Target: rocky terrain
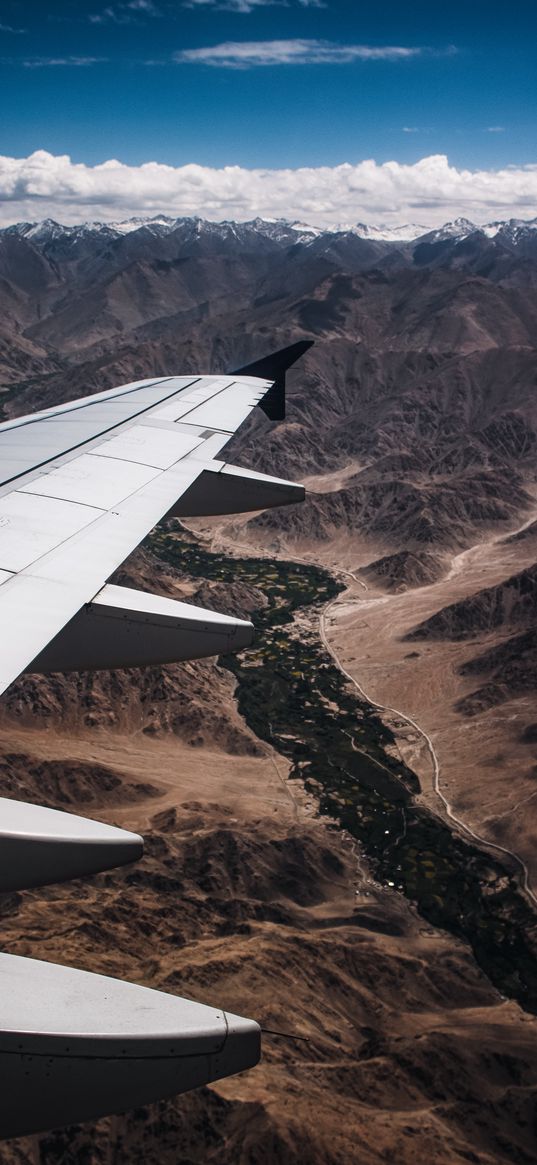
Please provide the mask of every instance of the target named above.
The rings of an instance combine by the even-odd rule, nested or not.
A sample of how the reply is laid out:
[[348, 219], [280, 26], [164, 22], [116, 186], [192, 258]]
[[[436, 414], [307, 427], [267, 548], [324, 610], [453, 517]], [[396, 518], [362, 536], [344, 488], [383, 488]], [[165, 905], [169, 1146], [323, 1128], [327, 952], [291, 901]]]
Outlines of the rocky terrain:
[[[492, 646], [459, 666], [461, 676], [482, 676], [486, 681], [485, 685], [462, 698], [457, 705], [458, 711], [473, 716], [486, 709], [511, 699], [537, 692], [537, 563], [529, 568], [492, 587], [487, 588], [444, 608], [406, 634], [405, 639], [409, 641], [424, 641], [443, 639], [455, 641], [490, 638], [492, 632]], [[520, 634], [512, 634], [514, 629], [527, 628]], [[518, 539], [516, 535], [506, 542], [511, 545]]]
[[[15, 896], [2, 903], [4, 946], [11, 951], [64, 961], [123, 976], [255, 1014], [265, 1027], [291, 1033], [291, 1038], [265, 1036], [264, 1063], [254, 1072], [162, 1105], [97, 1123], [2, 1145], [0, 1159], [6, 1163], [135, 1162], [292, 1163], [378, 1162], [382, 1160], [497, 1163], [534, 1160], [532, 1108], [537, 1084], [534, 1027], [514, 1004], [505, 1004], [481, 975], [464, 946], [422, 925], [400, 898], [363, 885], [352, 854], [341, 838], [302, 813], [296, 819], [282, 800], [270, 815], [259, 799], [252, 818], [242, 810], [240, 827], [225, 790], [217, 802], [208, 802], [202, 781], [197, 798], [184, 797], [178, 773], [174, 805], [160, 810], [154, 797], [126, 811], [119, 792], [115, 818], [139, 825], [141, 813], [151, 813], [146, 829], [147, 855], [141, 867], [67, 887]], [[66, 771], [62, 798], [45, 798], [64, 806], [71, 787]], [[15, 777], [21, 761], [6, 762]], [[96, 779], [94, 812], [101, 806]], [[239, 777], [234, 796], [246, 790]], [[115, 816], [106, 800], [107, 818]]]
[[[333, 605], [326, 632], [342, 663], [383, 709], [431, 810], [446, 812], [433, 784], [429, 739], [456, 814], [483, 837], [522, 857], [533, 875], [535, 847], [535, 631], [537, 418], [535, 224], [455, 224], [410, 240], [385, 240], [360, 227], [324, 233], [291, 223], [210, 224], [194, 219], [114, 227], [21, 224], [0, 232], [0, 398], [4, 418], [133, 379], [173, 372], [228, 370], [298, 338], [316, 338], [315, 346], [289, 378], [288, 420], [274, 426], [254, 415], [229, 447], [229, 459], [306, 482], [310, 493], [302, 508], [197, 525], [217, 542], [322, 562], [345, 572], [350, 591]], [[316, 815], [316, 800], [287, 779], [288, 762], [259, 741], [237, 711], [232, 675], [208, 661], [140, 672], [20, 680], [0, 708], [0, 792], [76, 809], [140, 830], [148, 837], [148, 856], [139, 867], [72, 886], [10, 897], [2, 902], [4, 949], [84, 966], [215, 1001], [310, 1042], [265, 1038], [265, 1062], [255, 1072], [158, 1108], [0, 1148], [5, 1164], [126, 1162], [348, 1165], [350, 1161], [521, 1163], [537, 1161], [531, 1123], [537, 1078], [533, 1017], [497, 995], [464, 944], [426, 924], [396, 891], [378, 887], [343, 833]], [[145, 550], [116, 579], [241, 615], [262, 602], [254, 587], [193, 580]]]
[[386, 555], [370, 564], [362, 569], [362, 575], [367, 579], [389, 591], [396, 591], [431, 584], [442, 575], [445, 568], [443, 556], [426, 551], [416, 552], [403, 550], [391, 555]]
[[460, 669], [461, 675], [483, 677], [487, 680], [484, 685], [460, 701], [458, 707], [464, 714], [473, 715], [484, 709], [523, 695], [537, 692], [537, 628], [533, 627], [530, 631], [511, 637], [464, 664]]
[[444, 638], [456, 640], [474, 637], [481, 632], [501, 628], [534, 625], [537, 620], [537, 563], [519, 573], [494, 586], [487, 588], [441, 610], [425, 622], [418, 626], [405, 637], [409, 640]]
[[536, 229], [506, 226], [474, 231], [464, 222], [407, 243], [372, 240], [358, 230], [326, 232], [299, 230], [287, 224], [212, 224], [194, 220], [136, 225], [138, 229], [62, 228], [56, 224], [22, 225], [0, 231], [0, 269], [6, 348], [2, 362], [5, 416], [139, 377], [176, 371], [225, 370], [298, 336], [318, 339], [294, 380], [292, 423], [268, 431], [268, 423], [256, 416], [234, 442], [245, 459], [270, 471], [324, 477], [345, 470], [344, 481], [319, 483], [302, 510], [262, 519], [295, 538], [324, 541], [338, 532], [367, 535], [374, 561], [376, 548], [456, 551], [492, 530], [507, 533], [532, 506], [537, 422], [534, 340], [537, 318], [537, 290], [533, 276]]
[[[2, 1144], [0, 1158], [7, 1165], [99, 1163], [260, 1163], [338, 1165], [358, 1159], [371, 1165], [388, 1160], [489, 1165], [535, 1161], [532, 1112], [537, 1086], [534, 1016], [498, 995], [463, 943], [425, 923], [405, 898], [377, 885], [349, 838], [315, 811], [315, 804], [296, 781], [288, 783], [286, 762], [265, 746], [245, 747], [252, 735], [236, 713], [229, 673], [206, 661], [167, 671], [167, 691], [150, 734], [123, 713], [111, 722], [101, 719], [102, 705], [138, 710], [140, 672], [94, 677], [84, 696], [85, 717], [73, 717], [74, 700], [58, 705], [58, 683], [70, 684], [56, 677], [22, 681], [0, 724], [0, 787], [5, 794], [92, 815], [145, 832], [146, 856], [138, 866], [63, 886], [5, 896], [0, 903], [4, 949], [121, 976], [257, 1016], [264, 1027], [284, 1035], [265, 1035], [263, 1063], [254, 1071], [173, 1101], [89, 1125]], [[168, 716], [167, 702], [183, 707], [186, 721], [197, 708], [196, 672], [211, 681], [203, 696], [208, 713], [213, 705], [230, 732], [210, 745], [191, 740]], [[148, 566], [146, 556], [136, 556], [126, 568], [134, 583]], [[175, 585], [199, 598], [195, 580], [179, 575]], [[19, 717], [24, 684], [29, 684], [33, 697]], [[173, 572], [161, 563], [168, 588], [173, 587]]]

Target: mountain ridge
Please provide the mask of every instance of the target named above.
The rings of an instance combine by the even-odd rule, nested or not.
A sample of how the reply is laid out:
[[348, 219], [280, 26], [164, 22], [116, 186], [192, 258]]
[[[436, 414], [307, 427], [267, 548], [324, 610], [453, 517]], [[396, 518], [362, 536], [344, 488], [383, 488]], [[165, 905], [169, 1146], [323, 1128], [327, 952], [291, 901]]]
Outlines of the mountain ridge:
[[68, 225], [52, 219], [19, 222], [0, 228], [0, 236], [10, 234], [40, 242], [62, 237], [78, 238], [85, 233], [119, 237], [140, 230], [147, 230], [162, 237], [188, 225], [192, 225], [199, 235], [204, 231], [228, 233], [234, 231], [240, 237], [241, 232], [254, 231], [280, 242], [288, 241], [297, 235], [297, 241], [307, 241], [326, 235], [354, 234], [360, 238], [389, 243], [414, 243], [419, 240], [436, 241], [447, 239], [463, 239], [474, 233], [482, 234], [489, 238], [500, 236], [510, 239], [515, 246], [530, 232], [537, 231], [537, 218], [497, 220], [482, 224], [477, 224], [463, 217], [446, 222], [440, 228], [411, 223], [393, 227], [386, 224], [343, 223], [328, 227], [322, 227], [293, 220], [264, 218], [260, 216], [251, 220], [211, 220], [196, 216], [157, 216], [137, 216], [123, 220], [83, 220], [77, 224]]

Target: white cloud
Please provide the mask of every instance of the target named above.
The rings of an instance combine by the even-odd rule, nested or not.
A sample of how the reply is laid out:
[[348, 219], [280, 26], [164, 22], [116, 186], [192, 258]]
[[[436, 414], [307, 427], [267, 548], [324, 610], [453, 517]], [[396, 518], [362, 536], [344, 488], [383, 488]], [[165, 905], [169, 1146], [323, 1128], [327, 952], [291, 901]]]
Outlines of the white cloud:
[[401, 127], [402, 132], [406, 134], [427, 134], [431, 133], [433, 127], [429, 126], [411, 126], [405, 125]]
[[4, 23], [0, 23], [0, 32], [6, 32], [19, 35], [20, 34], [24, 34], [26, 31], [26, 29], [13, 27], [13, 26]]
[[89, 14], [88, 19], [92, 24], [105, 24], [110, 23], [122, 25], [134, 23], [140, 16], [159, 16], [160, 12], [152, 0], [123, 0], [119, 4], [106, 6], [99, 12]]
[[184, 0], [183, 7], [188, 8], [196, 8], [201, 7], [213, 9], [219, 11], [226, 11], [244, 14], [248, 14], [258, 8], [263, 7], [275, 6], [286, 7], [288, 6], [287, 0]]
[[316, 225], [333, 225], [339, 222], [382, 221], [391, 226], [412, 220], [435, 226], [462, 215], [479, 223], [515, 215], [528, 218], [537, 214], [537, 164], [495, 170], [462, 170], [450, 165], [445, 155], [430, 155], [411, 165], [392, 161], [380, 164], [370, 159], [355, 164], [291, 169], [247, 169], [232, 165], [219, 169], [192, 164], [175, 167], [154, 162], [132, 167], [113, 159], [95, 166], [72, 162], [68, 156], [54, 156], [42, 149], [25, 158], [0, 157], [0, 223], [53, 217], [70, 224], [85, 219], [111, 220], [134, 215], [198, 215], [214, 220], [232, 218], [243, 221], [256, 216], [298, 218]]
[[66, 66], [75, 67], [86, 67], [98, 64], [103, 63], [108, 59], [100, 57], [87, 57], [69, 56], [67, 57], [36, 57], [23, 60], [22, 63], [25, 68], [31, 68], [62, 67]]
[[95, 24], [112, 23], [118, 23], [122, 24], [131, 22], [132, 17], [128, 14], [122, 12], [121, 7], [117, 9], [109, 5], [108, 7], [97, 13], [89, 14], [88, 18], [91, 23]]
[[[288, 7], [292, 6], [293, 0], [183, 0], [183, 7], [189, 8], [204, 7], [221, 11], [226, 11], [244, 14], [248, 14], [258, 8], [271, 6]], [[297, 0], [299, 6], [305, 8], [323, 8], [327, 7], [323, 0]]]
[[486, 132], [493, 133], [501, 133], [505, 132], [505, 127], [500, 125], [495, 125], [487, 127]]
[[285, 40], [243, 42], [228, 42], [175, 52], [173, 59], [179, 63], [202, 64], [215, 67], [244, 68], [260, 66], [314, 64], [344, 64], [359, 60], [365, 61], [380, 60], [402, 60], [418, 56], [424, 50], [415, 47], [339, 44], [325, 40], [311, 39], [291, 39]]

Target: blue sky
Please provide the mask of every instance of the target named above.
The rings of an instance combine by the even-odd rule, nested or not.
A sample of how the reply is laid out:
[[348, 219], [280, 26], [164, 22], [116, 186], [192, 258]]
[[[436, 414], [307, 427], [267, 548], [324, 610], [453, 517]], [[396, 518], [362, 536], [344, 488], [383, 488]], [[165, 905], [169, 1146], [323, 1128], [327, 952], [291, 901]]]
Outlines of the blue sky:
[[34, 3], [0, 0], [2, 130], [0, 154], [17, 159], [42, 150], [91, 167], [114, 158], [134, 168], [153, 160], [177, 168], [193, 162], [202, 167], [281, 168], [353, 166], [368, 158], [410, 166], [429, 155], [446, 155], [457, 170], [494, 170], [535, 164], [537, 7], [527, 1], [514, 6], [471, 0], [446, 4], [393, 2], [366, 4], [342, 0], [194, 0], [126, 0]]

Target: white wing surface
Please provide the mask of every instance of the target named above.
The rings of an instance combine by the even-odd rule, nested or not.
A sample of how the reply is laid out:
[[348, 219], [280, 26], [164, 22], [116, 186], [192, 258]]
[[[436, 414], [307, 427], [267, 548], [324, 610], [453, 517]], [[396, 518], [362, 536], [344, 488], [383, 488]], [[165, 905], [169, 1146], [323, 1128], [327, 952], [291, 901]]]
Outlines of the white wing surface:
[[271, 385], [264, 380], [228, 377], [177, 377], [137, 383], [0, 426], [0, 693], [7, 688], [87, 602], [91, 601], [112, 573], [162, 517], [175, 506], [204, 470], [212, 469], [215, 457]]

